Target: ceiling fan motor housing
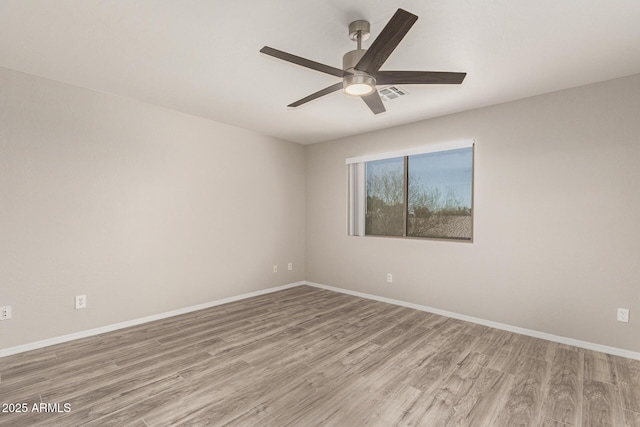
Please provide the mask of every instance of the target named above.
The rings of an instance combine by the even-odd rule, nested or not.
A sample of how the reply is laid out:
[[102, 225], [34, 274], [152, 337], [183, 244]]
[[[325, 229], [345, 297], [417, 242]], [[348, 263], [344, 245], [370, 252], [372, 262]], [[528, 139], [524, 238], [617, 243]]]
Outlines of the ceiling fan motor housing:
[[376, 80], [372, 76], [365, 72], [356, 70], [354, 68], [366, 51], [365, 49], [356, 49], [346, 53], [343, 57], [343, 70], [352, 74], [348, 74], [343, 77], [343, 89], [345, 93], [350, 94], [347, 90], [348, 87], [355, 85], [362, 84], [375, 88], [376, 84]]

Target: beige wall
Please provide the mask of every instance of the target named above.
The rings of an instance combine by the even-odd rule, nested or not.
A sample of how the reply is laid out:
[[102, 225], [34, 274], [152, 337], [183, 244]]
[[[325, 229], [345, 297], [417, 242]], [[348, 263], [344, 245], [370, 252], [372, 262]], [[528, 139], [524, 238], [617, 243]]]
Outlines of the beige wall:
[[[314, 282], [391, 298], [566, 337], [640, 352], [640, 165], [640, 75], [620, 79], [329, 142], [307, 147], [307, 279]], [[476, 139], [475, 180], [474, 243], [346, 236], [346, 175], [345, 158], [434, 143], [470, 138]], [[631, 308], [630, 324], [616, 322], [616, 307]], [[401, 109], [401, 102], [389, 105], [387, 115]], [[388, 272], [395, 276], [392, 284], [385, 283]]]
[[[13, 306], [13, 319], [0, 322], [0, 349], [152, 315], [305, 279], [305, 162], [303, 146], [123, 98], [107, 95], [0, 68], [0, 304]], [[87, 294], [88, 309], [77, 311], [73, 309], [74, 295]], [[272, 273], [272, 264], [280, 264], [279, 274]], [[285, 269], [288, 261], [294, 262], [294, 272]]]
[[[636, 222], [640, 205], [640, 119], [640, 75], [311, 146], [305, 147], [120, 97], [107, 95], [0, 68], [0, 304], [13, 306], [13, 319], [0, 322], [0, 349], [121, 322], [306, 279], [315, 282], [401, 300], [558, 335], [640, 352], [640, 234]], [[346, 237], [346, 157], [467, 138], [476, 138], [474, 243]], [[630, 324], [615, 321], [616, 307], [631, 308]], [[76, 294], [88, 295], [88, 309], [77, 311], [72, 306]], [[394, 273], [394, 284], [385, 283], [386, 272]], [[291, 260], [295, 266], [293, 273], [283, 268]], [[270, 272], [275, 263], [281, 266], [278, 274]], [[402, 105], [389, 104], [389, 114]]]

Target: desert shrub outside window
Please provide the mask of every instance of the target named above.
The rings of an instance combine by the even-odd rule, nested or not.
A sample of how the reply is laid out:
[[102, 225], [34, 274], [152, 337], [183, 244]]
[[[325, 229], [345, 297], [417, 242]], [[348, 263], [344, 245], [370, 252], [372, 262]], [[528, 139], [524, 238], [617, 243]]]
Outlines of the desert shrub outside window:
[[349, 167], [349, 235], [360, 236], [384, 236], [472, 241], [473, 231], [473, 183], [474, 141], [462, 141], [384, 154], [347, 159]]

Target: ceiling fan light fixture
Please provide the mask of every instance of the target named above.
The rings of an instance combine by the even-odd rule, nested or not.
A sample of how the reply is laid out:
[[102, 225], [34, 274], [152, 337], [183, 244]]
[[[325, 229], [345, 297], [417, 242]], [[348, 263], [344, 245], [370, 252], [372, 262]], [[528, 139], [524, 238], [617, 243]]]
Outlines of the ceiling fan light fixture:
[[361, 83], [357, 83], [346, 87], [345, 89], [345, 93], [352, 96], [362, 96], [370, 94], [373, 90], [373, 88], [367, 84]]
[[370, 94], [376, 90], [376, 83], [375, 79], [371, 76], [363, 73], [364, 74], [357, 74], [345, 76], [343, 80], [343, 89], [345, 94], [353, 96], [365, 96]]

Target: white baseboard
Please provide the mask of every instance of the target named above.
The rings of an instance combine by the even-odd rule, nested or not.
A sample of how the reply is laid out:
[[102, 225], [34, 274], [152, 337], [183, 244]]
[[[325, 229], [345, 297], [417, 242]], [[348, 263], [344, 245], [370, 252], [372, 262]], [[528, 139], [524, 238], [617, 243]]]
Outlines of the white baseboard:
[[308, 281], [300, 281], [293, 283], [226, 298], [197, 305], [106, 326], [48, 339], [0, 350], [0, 358], [11, 355], [83, 338], [102, 334], [124, 328], [163, 319], [228, 303], [304, 285], [310, 286], [405, 307], [453, 318], [490, 327], [546, 340], [632, 359], [640, 360], [640, 353], [627, 350], [555, 335], [478, 318], [431, 307], [355, 291], [325, 285]]
[[11, 355], [45, 347], [78, 339], [102, 334], [120, 329], [167, 318], [232, 302], [304, 285], [304, 281], [284, 285], [270, 288], [213, 301], [158, 314], [92, 329], [21, 345], [4, 349], [0, 349], [0, 358]]
[[633, 359], [640, 360], [640, 353], [632, 351], [555, 335], [547, 333], [505, 324], [452, 312], [431, 307], [364, 293], [325, 285], [313, 282], [305, 281], [306, 285], [355, 296], [401, 306], [444, 316], [503, 330], [550, 341], [595, 351], [623, 357]]

